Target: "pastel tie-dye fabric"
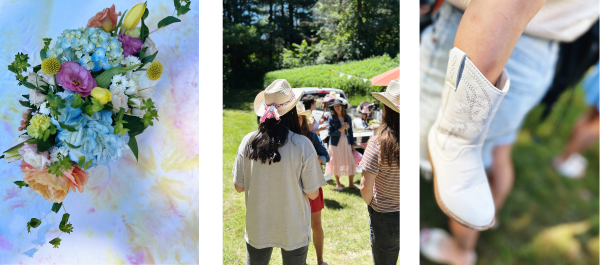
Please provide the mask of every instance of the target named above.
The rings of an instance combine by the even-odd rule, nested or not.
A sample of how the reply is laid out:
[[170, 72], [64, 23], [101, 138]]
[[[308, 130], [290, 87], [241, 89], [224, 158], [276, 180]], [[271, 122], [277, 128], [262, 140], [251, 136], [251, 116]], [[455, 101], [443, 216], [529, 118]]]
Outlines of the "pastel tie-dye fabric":
[[[28, 188], [19, 189], [13, 182], [24, 179], [17, 162], [9, 164], [0, 159], [0, 264], [100, 264], [199, 263], [198, 184], [199, 168], [198, 121], [199, 33], [198, 0], [192, 0], [191, 11], [179, 18], [183, 21], [161, 29], [151, 35], [159, 51], [156, 60], [162, 63], [165, 69], [153, 99], [158, 103], [159, 119], [141, 135], [137, 137], [139, 148], [139, 163], [129, 151], [118, 161], [88, 170], [90, 177], [84, 193], [70, 192], [63, 202], [74, 228], [71, 234], [62, 233], [60, 249], [53, 248], [48, 242], [60, 234], [58, 228], [63, 212], [49, 214], [39, 227], [27, 234], [26, 224], [30, 218], [42, 218], [50, 209], [53, 204]], [[42, 38], [56, 38], [63, 30], [84, 27], [90, 17], [113, 3], [105, 1], [0, 1], [0, 117], [0, 148], [4, 150], [16, 144], [21, 113], [25, 110], [18, 102], [23, 94], [29, 94], [28, 89], [18, 86], [14, 76], [7, 68], [17, 52], [28, 53], [32, 67], [40, 63], [39, 51], [43, 46]], [[161, 19], [174, 13], [173, 1], [148, 1], [149, 16], [146, 22], [151, 32]], [[143, 1], [120, 0], [115, 2], [117, 12], [122, 12]]]

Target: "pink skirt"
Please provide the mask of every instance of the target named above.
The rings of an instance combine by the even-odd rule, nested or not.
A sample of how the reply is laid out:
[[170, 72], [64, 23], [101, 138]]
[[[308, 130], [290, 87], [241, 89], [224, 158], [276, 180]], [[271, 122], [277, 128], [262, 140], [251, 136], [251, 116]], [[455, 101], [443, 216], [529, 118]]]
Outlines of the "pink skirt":
[[351, 147], [348, 142], [347, 137], [344, 133], [340, 136], [340, 139], [337, 146], [330, 145], [328, 150], [330, 158], [330, 161], [326, 164], [326, 168], [325, 173], [329, 175], [341, 177], [342, 176], [353, 176], [357, 174], [356, 170], [354, 156]]

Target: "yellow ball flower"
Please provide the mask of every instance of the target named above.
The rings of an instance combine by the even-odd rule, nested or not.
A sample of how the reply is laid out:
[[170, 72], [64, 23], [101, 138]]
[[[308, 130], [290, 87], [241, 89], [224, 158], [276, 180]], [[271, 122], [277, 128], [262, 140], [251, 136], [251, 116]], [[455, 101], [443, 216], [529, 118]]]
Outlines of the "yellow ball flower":
[[128, 30], [131, 30], [136, 27], [140, 20], [146, 9], [146, 5], [143, 3], [134, 6], [126, 15], [122, 24], [123, 27]]
[[49, 57], [42, 61], [41, 68], [43, 72], [50, 75], [54, 75], [58, 73], [60, 69], [60, 64], [59, 60], [53, 57]]
[[156, 62], [152, 62], [146, 71], [147, 77], [151, 80], [158, 80], [161, 76], [163, 71], [163, 67], [161, 63], [154, 61]]
[[104, 105], [110, 101], [111, 101], [111, 94], [110, 90], [103, 88], [99, 87], [95, 87], [91, 92], [91, 96], [95, 99], [97, 99], [100, 103], [100, 104]]
[[50, 117], [42, 114], [36, 114], [38, 115], [34, 115], [30, 121], [30, 125], [27, 127], [27, 131], [30, 136], [34, 138], [37, 138], [42, 136], [38, 134], [40, 127], [42, 132], [43, 132], [48, 129], [51, 124], [51, 120]]

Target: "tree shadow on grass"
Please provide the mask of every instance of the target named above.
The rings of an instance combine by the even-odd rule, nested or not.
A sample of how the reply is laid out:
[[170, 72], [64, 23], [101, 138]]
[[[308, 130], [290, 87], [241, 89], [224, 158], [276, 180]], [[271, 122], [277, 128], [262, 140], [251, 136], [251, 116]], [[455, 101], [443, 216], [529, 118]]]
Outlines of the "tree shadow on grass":
[[245, 89], [233, 89], [227, 92], [223, 91], [223, 108], [226, 109], [244, 110], [245, 111], [253, 110], [253, 104], [254, 100], [258, 93], [259, 93], [265, 88], [260, 88], [252, 89], [249, 88]]
[[326, 209], [327, 208], [333, 210], [341, 210], [345, 208], [346, 206], [341, 204], [338, 202], [334, 200], [328, 199], [324, 199]]

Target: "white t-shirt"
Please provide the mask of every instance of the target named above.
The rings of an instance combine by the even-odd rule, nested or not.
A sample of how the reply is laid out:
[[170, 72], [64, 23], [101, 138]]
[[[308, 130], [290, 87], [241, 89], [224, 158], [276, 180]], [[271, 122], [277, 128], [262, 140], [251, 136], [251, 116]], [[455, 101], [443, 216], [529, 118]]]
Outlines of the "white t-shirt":
[[287, 143], [278, 149], [281, 156], [281, 161], [277, 163], [263, 164], [259, 161], [250, 160], [246, 155], [247, 143], [256, 132], [251, 132], [244, 137], [238, 150], [233, 168], [233, 182], [237, 185], [245, 188], [246, 217], [245, 237], [246, 242], [255, 248], [278, 247], [289, 251], [308, 245], [311, 240], [311, 212], [309, 200], [305, 193], [313, 193], [326, 184], [316, 152], [310, 140], [304, 136], [289, 131]]

